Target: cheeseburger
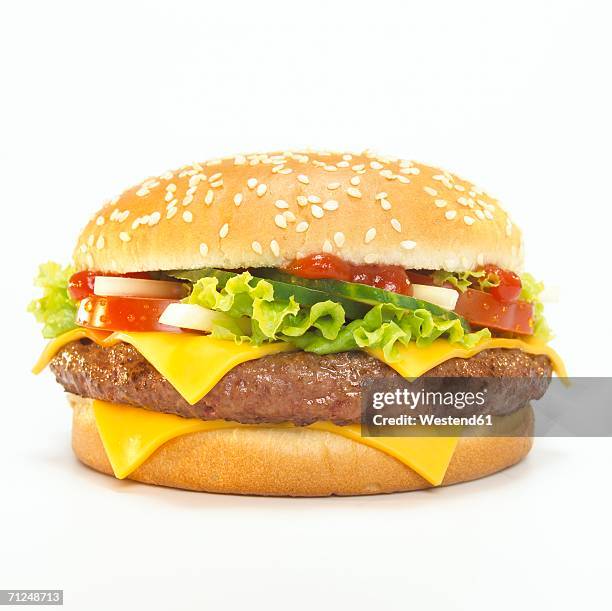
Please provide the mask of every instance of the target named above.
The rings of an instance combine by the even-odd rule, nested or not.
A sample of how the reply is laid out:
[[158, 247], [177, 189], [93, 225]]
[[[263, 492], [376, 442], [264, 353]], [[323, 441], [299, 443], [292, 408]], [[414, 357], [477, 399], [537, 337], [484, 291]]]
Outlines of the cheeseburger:
[[[73, 412], [72, 445], [78, 460], [101, 473], [152, 484], [209, 492], [296, 496], [351, 495], [413, 490], [467, 481], [496, 472], [520, 461], [530, 451], [534, 417], [529, 402], [541, 396], [553, 371], [564, 376], [562, 363], [547, 343], [550, 337], [538, 296], [543, 286], [522, 272], [521, 232], [496, 200], [475, 185], [448, 172], [410, 161], [371, 153], [285, 152], [232, 156], [188, 165], [145, 180], [104, 205], [91, 219], [77, 240], [72, 265], [43, 264], [36, 279], [44, 294], [29, 306], [50, 340], [34, 369], [36, 373], [48, 366], [66, 392]], [[411, 381], [422, 376], [520, 378], [544, 383], [526, 384], [520, 393], [498, 397], [491, 408], [499, 422], [511, 417], [516, 434], [509, 436], [367, 437], [360, 427], [365, 384], [375, 380]]]

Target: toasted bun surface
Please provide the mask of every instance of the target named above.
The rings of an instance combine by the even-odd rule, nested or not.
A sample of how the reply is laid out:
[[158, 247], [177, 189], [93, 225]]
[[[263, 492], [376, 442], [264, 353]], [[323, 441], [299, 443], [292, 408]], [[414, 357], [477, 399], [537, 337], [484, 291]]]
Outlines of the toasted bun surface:
[[80, 269], [123, 273], [137, 271], [202, 268], [208, 266], [233, 269], [248, 267], [281, 267], [295, 258], [327, 251], [353, 263], [397, 264], [409, 269], [442, 269], [461, 272], [489, 262], [519, 272], [522, 260], [521, 233], [495, 200], [474, 185], [438, 168], [368, 153], [284, 152], [249, 155], [192, 164], [146, 180], [105, 205], [92, 219], [81, 234], [74, 253], [75, 265]]
[[[416, 490], [430, 487], [429, 483], [412, 470], [391, 456], [365, 445], [328, 432], [305, 429], [266, 429], [256, 430], [239, 428], [189, 434], [169, 441], [160, 448], [140, 467], [130, 475], [129, 479], [150, 484], [207, 492], [281, 496], [361, 495]], [[461, 438], [458, 444], [442, 485], [448, 485], [483, 477], [517, 463], [528, 453], [532, 445], [533, 410], [529, 405], [516, 413], [520, 437]], [[72, 446], [79, 461], [96, 470], [112, 476], [112, 470], [97, 430], [91, 400], [70, 396], [73, 407]]]

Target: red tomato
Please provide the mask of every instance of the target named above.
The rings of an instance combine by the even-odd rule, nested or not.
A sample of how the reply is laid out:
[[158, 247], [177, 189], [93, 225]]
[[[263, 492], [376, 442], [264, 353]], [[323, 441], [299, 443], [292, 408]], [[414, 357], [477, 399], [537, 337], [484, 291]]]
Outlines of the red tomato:
[[145, 298], [121, 297], [103, 297], [95, 295], [90, 295], [81, 300], [76, 319], [77, 324], [85, 327], [115, 331], [165, 331], [180, 332], [179, 328], [159, 323], [159, 318], [169, 304], [177, 300]]
[[465, 318], [472, 324], [483, 327], [525, 335], [533, 335], [533, 320], [534, 310], [533, 305], [522, 301], [517, 301], [510, 303], [502, 303], [490, 293], [473, 289], [469, 289], [460, 294], [454, 311]]
[[354, 265], [344, 261], [335, 255], [322, 253], [309, 256], [293, 261], [286, 269], [289, 273], [306, 278], [315, 279], [332, 279], [365, 284], [393, 292], [405, 294], [410, 294], [410, 281], [405, 271], [401, 266], [383, 265]]
[[499, 279], [499, 285], [495, 287], [489, 287], [488, 292], [501, 302], [508, 303], [516, 302], [521, 292], [522, 284], [519, 276], [513, 272], [491, 265], [486, 265], [484, 269], [486, 273]]
[[79, 301], [90, 295], [94, 295], [94, 282], [96, 276], [127, 277], [132, 278], [150, 279], [150, 274], [146, 272], [138, 272], [123, 274], [104, 273], [89, 271], [81, 271], [72, 275], [69, 282], [67, 291], [72, 300]]

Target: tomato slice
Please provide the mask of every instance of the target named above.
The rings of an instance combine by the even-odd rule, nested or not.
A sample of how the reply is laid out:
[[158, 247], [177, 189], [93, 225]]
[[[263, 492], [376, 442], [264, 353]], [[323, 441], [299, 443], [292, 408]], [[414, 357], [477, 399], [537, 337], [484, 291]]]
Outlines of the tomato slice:
[[122, 297], [103, 297], [95, 295], [90, 295], [82, 299], [77, 313], [76, 324], [90, 328], [114, 331], [157, 331], [182, 332], [179, 328], [162, 324], [158, 321], [161, 315], [169, 304], [178, 302], [177, 300], [144, 298]]
[[372, 264], [364, 265], [355, 265], [344, 261], [337, 256], [325, 253], [321, 253], [294, 260], [285, 270], [291, 274], [310, 279], [329, 279], [360, 283], [397, 293], [410, 295], [410, 281], [405, 270], [401, 266]]
[[82, 271], [74, 273], [70, 278], [67, 291], [72, 300], [79, 301], [90, 295], [94, 295], [94, 282], [96, 276], [125, 277], [144, 279], [149, 279], [151, 275], [147, 272], [137, 272], [125, 274], [104, 273], [92, 271]]
[[496, 278], [499, 282], [498, 286], [490, 287], [488, 290], [495, 298], [502, 302], [507, 303], [516, 302], [520, 296], [522, 284], [519, 276], [513, 272], [491, 265], [486, 265], [484, 269], [488, 276]]
[[468, 289], [460, 295], [454, 311], [468, 320], [471, 324], [483, 327], [525, 335], [533, 335], [533, 323], [534, 309], [532, 304], [521, 301], [517, 301], [510, 303], [502, 303], [491, 294], [483, 291], [472, 289]]

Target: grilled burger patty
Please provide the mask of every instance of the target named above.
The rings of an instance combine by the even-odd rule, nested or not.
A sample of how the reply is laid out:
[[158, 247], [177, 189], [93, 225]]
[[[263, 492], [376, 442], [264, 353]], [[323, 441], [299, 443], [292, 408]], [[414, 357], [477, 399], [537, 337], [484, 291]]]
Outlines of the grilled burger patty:
[[[342, 424], [360, 422], [361, 412], [362, 381], [383, 378], [400, 381], [404, 379], [389, 366], [364, 352], [356, 351], [321, 356], [307, 352], [281, 353], [242, 363], [230, 371], [197, 404], [189, 405], [166, 379], [129, 344], [119, 343], [110, 347], [103, 347], [85, 338], [68, 344], [49, 363], [58, 381], [69, 392], [85, 397], [112, 402], [129, 404], [151, 410], [204, 420], [223, 419], [246, 423], [268, 423], [289, 422], [304, 426], [320, 419]], [[552, 372], [550, 360], [545, 355], [532, 355], [519, 350], [492, 349], [483, 351], [468, 359], [453, 358], [423, 374], [432, 377], [495, 377], [516, 378], [503, 385], [503, 391], [487, 398], [485, 413], [505, 415], [544, 395]]]

